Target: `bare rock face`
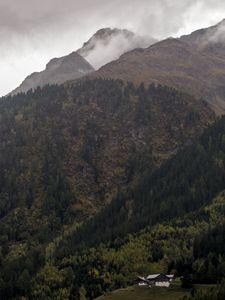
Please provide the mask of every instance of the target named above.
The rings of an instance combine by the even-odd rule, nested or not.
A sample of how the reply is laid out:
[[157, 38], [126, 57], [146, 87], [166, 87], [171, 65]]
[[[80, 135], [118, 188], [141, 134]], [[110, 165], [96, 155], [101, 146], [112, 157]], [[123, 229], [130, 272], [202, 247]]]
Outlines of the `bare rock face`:
[[114, 28], [115, 29], [108, 28], [104, 28], [97, 31], [87, 42], [83, 44], [82, 48], [76, 51], [81, 55], [97, 69], [106, 64], [110, 62], [119, 58], [123, 54], [131, 50], [138, 48], [145, 48], [157, 42], [154, 38], [140, 36], [128, 30], [124, 29], [120, 29]]
[[94, 71], [94, 68], [81, 56], [77, 52], [73, 52], [66, 56], [52, 59], [46, 66], [45, 70], [40, 72], [36, 72], [28, 76], [22, 83], [19, 87], [14, 90], [11, 94], [12, 95], [16, 94], [20, 92], [27, 92], [28, 90], [37, 88], [39, 86], [41, 87], [47, 84], [61, 84], [68, 80], [72, 80], [75, 79], [80, 78]]

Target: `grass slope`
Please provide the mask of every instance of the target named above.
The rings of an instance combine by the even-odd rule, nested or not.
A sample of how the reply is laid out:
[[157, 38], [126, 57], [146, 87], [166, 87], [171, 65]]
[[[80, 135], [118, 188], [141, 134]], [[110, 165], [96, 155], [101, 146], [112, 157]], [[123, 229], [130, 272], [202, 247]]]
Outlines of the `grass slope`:
[[[170, 288], [153, 288], [134, 286], [129, 287], [124, 289], [120, 289], [110, 293], [102, 296], [96, 299], [97, 300], [178, 300], [183, 299], [184, 295], [189, 295], [191, 293], [187, 290], [182, 289], [178, 283], [174, 283]], [[199, 290], [201, 289], [204, 290], [209, 289], [213, 286], [209, 285], [195, 285], [194, 287]]]

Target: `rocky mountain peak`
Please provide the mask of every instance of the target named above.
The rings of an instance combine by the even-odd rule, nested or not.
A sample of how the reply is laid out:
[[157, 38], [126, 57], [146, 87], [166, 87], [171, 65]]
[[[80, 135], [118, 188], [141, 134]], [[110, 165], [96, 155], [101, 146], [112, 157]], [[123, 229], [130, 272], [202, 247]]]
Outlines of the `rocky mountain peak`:
[[93, 65], [97, 69], [106, 64], [110, 62], [119, 58], [123, 54], [127, 52], [136, 48], [145, 48], [155, 43], [157, 41], [150, 37], [144, 37], [126, 29], [110, 28], [102, 28], [95, 33], [88, 41], [84, 43], [82, 47], [77, 52]]
[[34, 89], [39, 86], [43, 86], [47, 84], [61, 84], [68, 81], [80, 78], [90, 73], [109, 62], [118, 59], [123, 54], [136, 48], [144, 48], [156, 42], [153, 38], [142, 37], [126, 29], [110, 28], [102, 28], [95, 33], [88, 41], [83, 44], [82, 48], [67, 55], [62, 57], [52, 59], [48, 62], [44, 71], [33, 73], [26, 78], [19, 87], [14, 90], [11, 94], [12, 95], [22, 92], [26, 92], [31, 89]]

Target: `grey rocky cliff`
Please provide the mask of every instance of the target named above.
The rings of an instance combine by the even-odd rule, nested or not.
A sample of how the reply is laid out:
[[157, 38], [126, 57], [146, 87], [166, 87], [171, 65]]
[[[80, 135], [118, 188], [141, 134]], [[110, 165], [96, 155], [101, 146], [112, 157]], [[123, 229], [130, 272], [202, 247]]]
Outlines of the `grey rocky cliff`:
[[94, 68], [81, 56], [76, 52], [72, 52], [71, 54], [59, 58], [55, 58], [50, 61], [46, 66], [45, 70], [40, 72], [36, 72], [28, 76], [22, 83], [19, 87], [14, 90], [11, 94], [12, 95], [22, 92], [27, 92], [28, 90], [37, 88], [39, 86], [41, 87], [47, 84], [61, 84], [69, 80], [77, 79], [86, 75], [94, 71]]

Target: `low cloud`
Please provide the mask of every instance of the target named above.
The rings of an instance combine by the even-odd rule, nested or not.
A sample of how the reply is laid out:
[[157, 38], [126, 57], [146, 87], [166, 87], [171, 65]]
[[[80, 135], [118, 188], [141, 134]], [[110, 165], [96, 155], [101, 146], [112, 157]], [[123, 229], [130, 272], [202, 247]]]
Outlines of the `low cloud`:
[[107, 63], [117, 59], [124, 53], [136, 48], [144, 48], [149, 46], [155, 42], [156, 40], [152, 38], [148, 37], [142, 37], [135, 34], [129, 31], [125, 30], [120, 30], [114, 29], [112, 30], [108, 28], [100, 31], [103, 32], [104, 30], [104, 35], [102, 32], [102, 38], [98, 38], [98, 36], [93, 36], [89, 41], [87, 45], [78, 52], [96, 69], [100, 69], [99, 68]]
[[225, 20], [223, 21], [213, 30], [214, 32], [208, 37], [208, 41], [211, 43], [225, 43]]
[[[178, 0], [117, 0], [112, 1], [98, 0], [53, 0], [46, 0], [41, 3], [34, 0], [0, 0], [0, 76], [1, 80], [0, 91], [0, 95], [5, 94], [15, 87], [32, 71], [37, 71], [44, 68], [45, 64], [53, 57], [65, 55], [81, 47], [82, 43], [90, 38], [94, 32], [101, 28], [110, 27], [126, 28], [136, 33], [140, 36], [154, 37], [160, 39], [170, 36], [176, 36], [190, 32], [199, 28], [206, 27], [215, 24], [225, 17], [225, 4], [224, 0], [186, 0], [182, 1]], [[93, 52], [89, 60], [93, 60], [96, 66], [100, 66], [103, 62], [113, 58], [117, 58], [120, 52], [132, 48], [123, 37], [119, 37], [112, 42], [112, 44], [106, 52], [101, 52], [102, 59], [98, 58], [97, 51]], [[13, 69], [13, 76], [6, 75], [5, 69], [8, 69], [7, 75]], [[102, 49], [102, 45], [98, 44], [96, 48]]]

